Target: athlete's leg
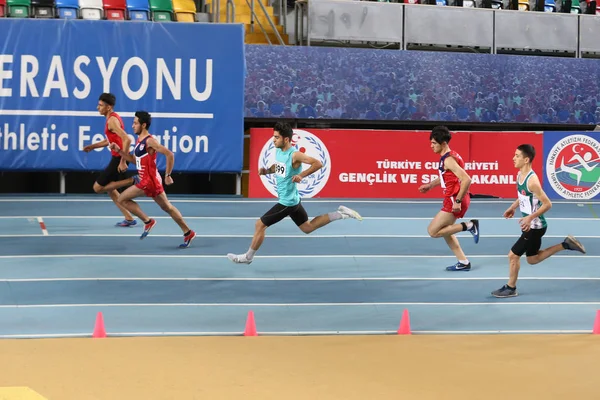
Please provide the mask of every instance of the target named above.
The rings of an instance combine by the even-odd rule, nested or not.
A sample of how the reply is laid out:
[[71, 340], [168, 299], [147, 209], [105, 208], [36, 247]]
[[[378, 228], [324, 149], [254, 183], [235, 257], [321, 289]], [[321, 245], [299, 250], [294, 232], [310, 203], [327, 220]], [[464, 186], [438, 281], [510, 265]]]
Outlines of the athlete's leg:
[[171, 217], [177, 224], [183, 232], [184, 239], [184, 243], [179, 245], [180, 248], [187, 248], [196, 237], [196, 233], [188, 227], [182, 215], [178, 209], [170, 203], [164, 191], [162, 191], [159, 195], [153, 197], [154, 201], [160, 206], [162, 210], [169, 214]]
[[128, 179], [122, 180], [118, 171], [118, 169], [120, 158], [116, 157], [112, 157], [110, 162], [97, 179], [93, 186], [93, 190], [97, 193], [103, 193], [107, 192], [114, 203], [119, 209], [125, 218], [124, 223], [118, 223], [119, 226], [128, 226], [133, 225], [134, 218], [128, 210], [118, 203], [119, 192], [115, 189], [132, 184], [133, 180]]
[[171, 217], [182, 230], [184, 234], [189, 232], [190, 230], [183, 217], [179, 210], [174, 206], [170, 202], [167, 197], [165, 192], [163, 192], [157, 196], [153, 198], [156, 203], [161, 207], [161, 209], [171, 216]]
[[334, 221], [349, 218], [360, 220], [362, 220], [361, 214], [345, 206], [340, 206], [337, 211], [332, 212], [318, 216], [309, 221], [306, 212], [300, 203], [298, 210], [289, 215], [296, 224], [304, 233], [308, 234]]
[[261, 246], [264, 240], [267, 228], [279, 222], [289, 215], [294, 208], [292, 207], [288, 207], [278, 203], [268, 211], [259, 219], [255, 222], [255, 229], [251, 244], [247, 252], [243, 254], [238, 254], [228, 253], [228, 257], [232, 262], [237, 263], [250, 264], [253, 260], [255, 254]]
[[537, 264], [557, 253], [564, 250], [569, 250], [578, 251], [585, 254], [585, 249], [583, 245], [577, 239], [572, 236], [568, 236], [562, 243], [554, 245], [546, 249], [541, 250], [536, 254], [532, 256], [527, 255], [527, 262], [532, 265]]
[[137, 216], [141, 220], [145, 223], [149, 221], [150, 218], [142, 211], [140, 207], [133, 199], [145, 195], [144, 191], [136, 186], [131, 186], [120, 194], [115, 190], [110, 193], [111, 197], [116, 193], [116, 203], [127, 211]]
[[[466, 271], [470, 270], [471, 265], [468, 259], [464, 253], [454, 233], [462, 231], [465, 225], [461, 224], [454, 224], [456, 220], [456, 216], [450, 212], [441, 211], [433, 218], [428, 227], [428, 234], [434, 238], [443, 237], [450, 249], [456, 257], [458, 261], [457, 263], [446, 268], [448, 271]], [[456, 231], [456, 227], [461, 227]], [[441, 231], [444, 235], [439, 235]]]

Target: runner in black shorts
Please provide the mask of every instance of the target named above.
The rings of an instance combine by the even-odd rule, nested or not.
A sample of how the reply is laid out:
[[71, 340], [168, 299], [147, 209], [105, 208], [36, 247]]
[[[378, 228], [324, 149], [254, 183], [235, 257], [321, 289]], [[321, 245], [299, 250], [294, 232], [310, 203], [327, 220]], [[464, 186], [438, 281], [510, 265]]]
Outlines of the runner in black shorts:
[[517, 175], [517, 191], [518, 197], [515, 201], [504, 213], [504, 218], [512, 218], [519, 207], [523, 217], [519, 221], [522, 232], [521, 236], [513, 246], [508, 254], [509, 260], [509, 279], [507, 284], [491, 293], [495, 297], [503, 298], [518, 296], [516, 285], [520, 268], [520, 257], [525, 253], [528, 264], [537, 264], [557, 253], [564, 250], [572, 250], [585, 253], [585, 248], [577, 239], [570, 235], [566, 237], [562, 243], [554, 245], [546, 249], [540, 250], [543, 237], [547, 229], [547, 222], [544, 214], [552, 207], [551, 202], [542, 188], [539, 179], [533, 170], [531, 164], [535, 156], [535, 148], [531, 145], [526, 144], [518, 146], [513, 159], [514, 164], [520, 171]]
[[[117, 223], [116, 226], [126, 227], [135, 225], [136, 221], [130, 212], [117, 202], [120, 193], [116, 189], [133, 184], [133, 177], [129, 178], [125, 175], [127, 170], [128, 164], [118, 153], [111, 151], [112, 156], [108, 165], [98, 178], [93, 186], [93, 190], [97, 193], [108, 193], [125, 218], [123, 221]], [[105, 132], [106, 139], [100, 142], [89, 145], [84, 147], [83, 151], [88, 152], [98, 148], [108, 147], [111, 143], [115, 143], [122, 149], [129, 151], [131, 141], [124, 129], [124, 125], [121, 118], [113, 109], [116, 101], [114, 95], [110, 93], [104, 93], [100, 95], [97, 107], [100, 114], [106, 117]]]
[[285, 206], [279, 203], [274, 206], [261, 217], [260, 219], [265, 226], [268, 227], [275, 224], [279, 222], [286, 217], [289, 216], [295, 224], [299, 227], [308, 221], [308, 217], [307, 213], [304, 208], [301, 203], [301, 202], [294, 206]]
[[[308, 216], [301, 203], [297, 185], [304, 178], [323, 167], [321, 162], [297, 150], [291, 143], [293, 131], [288, 124], [279, 122], [275, 125], [273, 139], [276, 150], [276, 162], [268, 169], [263, 168], [259, 169], [259, 175], [276, 174], [278, 203], [268, 211], [256, 222], [254, 235], [250, 247], [246, 253], [237, 255], [232, 253], [228, 253], [228, 258], [235, 263], [250, 264], [256, 252], [262, 244], [267, 227], [277, 223], [289, 215], [293, 221], [304, 233], [308, 234], [334, 221], [349, 218], [362, 220], [361, 216], [355, 211], [345, 206], [340, 206], [337, 211], [318, 216], [309, 221]], [[302, 164], [310, 164], [309, 168], [303, 171]]]

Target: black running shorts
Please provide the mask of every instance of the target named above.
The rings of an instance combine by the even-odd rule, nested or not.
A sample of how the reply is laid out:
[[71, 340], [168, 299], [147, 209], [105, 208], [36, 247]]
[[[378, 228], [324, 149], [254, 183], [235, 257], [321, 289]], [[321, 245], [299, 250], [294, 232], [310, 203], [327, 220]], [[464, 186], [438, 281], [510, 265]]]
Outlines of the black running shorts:
[[286, 217], [289, 216], [298, 227], [307, 221], [308, 221], [308, 217], [307, 213], [300, 202], [294, 206], [285, 206], [279, 203], [278, 203], [263, 215], [260, 219], [267, 227], [275, 224], [279, 222]]
[[516, 241], [511, 250], [515, 255], [520, 256], [524, 254], [528, 257], [537, 255], [541, 247], [542, 241], [542, 237], [545, 235], [547, 228], [542, 228], [540, 229], [531, 229], [528, 231], [523, 231], [521, 237]]
[[[99, 176], [96, 181], [100, 186], [105, 186], [112, 182], [119, 181], [127, 178], [127, 172], [121, 173], [117, 170], [121, 160], [121, 156], [112, 156], [110, 161], [107, 167], [103, 170]], [[127, 161], [126, 163], [128, 166], [129, 164]]]

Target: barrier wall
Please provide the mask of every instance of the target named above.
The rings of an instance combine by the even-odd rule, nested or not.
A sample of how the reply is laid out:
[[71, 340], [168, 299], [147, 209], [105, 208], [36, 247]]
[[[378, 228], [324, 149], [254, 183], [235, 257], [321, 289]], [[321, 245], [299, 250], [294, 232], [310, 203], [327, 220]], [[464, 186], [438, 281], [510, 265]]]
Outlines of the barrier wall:
[[[296, 128], [293, 142], [297, 149], [321, 161], [324, 167], [298, 184], [301, 197], [306, 198], [437, 198], [442, 196], [439, 187], [424, 195], [418, 191], [419, 186], [438, 177], [439, 158], [430, 148], [429, 131], [332, 130], [320, 129], [300, 130]], [[506, 198], [516, 198], [516, 170], [512, 160], [516, 147], [525, 143], [531, 144], [537, 149], [533, 167], [539, 177], [548, 196], [553, 199], [596, 199], [600, 190], [600, 168], [597, 168], [600, 158], [600, 132], [455, 132], [449, 146], [458, 152], [466, 162], [465, 169], [472, 179], [470, 193], [477, 195], [485, 195]], [[274, 175], [261, 176], [257, 174], [260, 167], [268, 168], [275, 162], [275, 149], [272, 142], [272, 129], [259, 128], [250, 130], [250, 161], [249, 198], [276, 198], [276, 183]]]
[[[100, 149], [87, 154], [82, 151], [84, 146], [103, 140], [105, 119], [96, 110], [99, 95], [103, 92], [113, 92], [117, 99], [115, 109], [124, 119], [126, 131], [133, 135], [131, 124], [136, 110], [148, 110], [153, 116], [150, 132], [175, 154], [175, 172], [241, 172], [243, 151], [244, 30], [242, 25], [129, 23], [109, 21], [51, 20], [0, 20], [0, 36], [2, 40], [0, 51], [0, 170], [97, 170], [105, 167], [110, 157], [109, 149]], [[159, 168], [164, 169], [165, 157], [158, 157]]]

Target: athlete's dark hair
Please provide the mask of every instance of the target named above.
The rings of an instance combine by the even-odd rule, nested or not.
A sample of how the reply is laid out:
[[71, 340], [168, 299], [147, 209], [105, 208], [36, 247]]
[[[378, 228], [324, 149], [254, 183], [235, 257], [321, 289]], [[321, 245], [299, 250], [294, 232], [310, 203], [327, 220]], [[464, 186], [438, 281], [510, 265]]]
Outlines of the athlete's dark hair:
[[116, 103], [116, 97], [111, 93], [102, 93], [99, 98], [100, 101], [102, 101], [107, 104], [114, 107], [114, 106]]
[[434, 139], [437, 143], [441, 144], [445, 143], [449, 143], [451, 139], [451, 134], [447, 127], [443, 126], [435, 126], [431, 132], [430, 136], [430, 140]]
[[529, 163], [532, 163], [535, 157], [536, 152], [534, 146], [529, 144], [522, 144], [517, 147], [517, 150], [521, 151], [524, 157], [530, 158], [529, 159]]
[[147, 128], [148, 130], [151, 125], [151, 115], [146, 111], [136, 111], [135, 115], [138, 119], [140, 124], [146, 124], [146, 130]]
[[290, 139], [290, 142], [292, 139], [293, 134], [294, 136], [294, 131], [290, 125], [284, 122], [278, 122], [273, 129], [273, 130], [279, 132], [280, 136], [282, 137]]

